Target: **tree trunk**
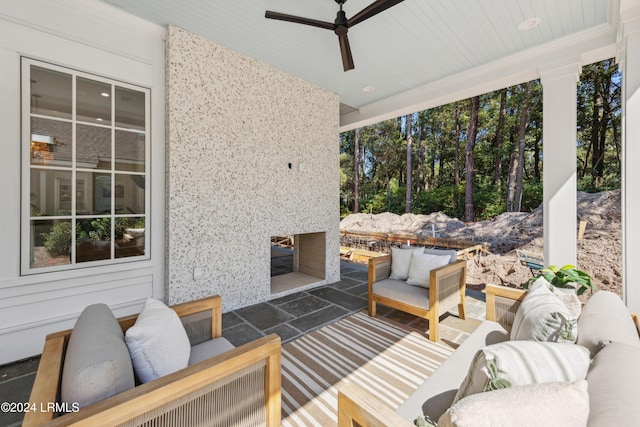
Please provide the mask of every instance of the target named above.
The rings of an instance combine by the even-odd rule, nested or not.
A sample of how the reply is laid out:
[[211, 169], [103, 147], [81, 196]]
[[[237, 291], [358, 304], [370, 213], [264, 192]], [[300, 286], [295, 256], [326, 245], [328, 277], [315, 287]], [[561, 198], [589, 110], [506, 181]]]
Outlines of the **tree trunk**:
[[390, 179], [387, 175], [387, 211], [390, 212], [391, 210], [391, 190]]
[[603, 95], [600, 90], [600, 72], [594, 74], [594, 79], [593, 108], [591, 128], [591, 134], [590, 143], [592, 148], [591, 167], [592, 185], [597, 185], [598, 177], [603, 175], [597, 173], [601, 170], [600, 166], [604, 156], [604, 149], [601, 147], [600, 140], [602, 100]]
[[412, 176], [413, 172], [412, 167], [413, 138], [412, 133], [412, 114], [408, 114], [406, 117], [406, 135], [407, 147], [406, 154], [407, 158], [406, 173], [406, 202], [405, 213], [411, 213], [412, 209], [412, 199], [413, 187]]
[[456, 187], [458, 187], [460, 183], [459, 163], [460, 141], [460, 131], [459, 110], [459, 106], [456, 102], [454, 118], [455, 122], [455, 148], [454, 171], [454, 182]]
[[[598, 149], [600, 153], [600, 157], [595, 169], [594, 173], [596, 176], [596, 181], [598, 188], [604, 184], [604, 168], [606, 148], [607, 132], [609, 125], [610, 110], [609, 99], [609, 95], [611, 87], [611, 79], [604, 74], [604, 69], [602, 75], [601, 108], [602, 112], [600, 122], [600, 132], [598, 144]], [[611, 120], [611, 127], [615, 129], [615, 124]]]
[[465, 178], [466, 182], [465, 189], [465, 213], [464, 217], [466, 222], [474, 221], [475, 217], [473, 198], [474, 166], [473, 152], [475, 147], [478, 123], [479, 103], [479, 97], [476, 96], [471, 99], [471, 108], [467, 142], [465, 154]]
[[580, 177], [583, 178], [586, 174], [589, 168], [589, 159], [592, 147], [593, 147], [593, 143], [591, 140], [587, 148], [581, 174]]
[[355, 128], [354, 153], [354, 207], [353, 212], [358, 214], [359, 210], [359, 167], [360, 169], [359, 160], [360, 156], [359, 137], [359, 128]]
[[516, 185], [515, 210], [517, 212], [521, 211], [523, 187], [524, 163], [524, 155], [526, 147], [526, 131], [529, 125], [530, 119], [530, 112], [531, 102], [530, 104], [531, 91], [533, 87], [533, 80], [527, 83], [525, 91], [525, 101], [522, 112], [518, 135], [518, 165]]
[[500, 98], [500, 106], [498, 122], [496, 133], [495, 143], [494, 166], [494, 177], [493, 181], [495, 186], [499, 188], [501, 186], [502, 164], [502, 155], [501, 150], [503, 143], [504, 135], [504, 125], [506, 110], [506, 100], [507, 90], [502, 88]]
[[526, 130], [528, 126], [530, 114], [529, 115], [531, 90], [533, 83], [531, 80], [525, 86], [518, 130], [517, 140], [512, 157], [509, 174], [509, 179], [507, 189], [507, 212], [520, 212], [521, 203], [523, 180], [525, 141]]
[[423, 143], [424, 125], [422, 122], [421, 116], [419, 114], [418, 141], [418, 145], [417, 149], [418, 155], [418, 165], [416, 189], [418, 194], [424, 187], [424, 190], [428, 190], [428, 185], [426, 179], [425, 166], [425, 144]]
[[540, 159], [540, 134], [539, 132], [535, 142], [534, 149], [534, 175], [535, 179], [537, 182], [541, 182]]
[[431, 187], [433, 187], [437, 184], [435, 184], [435, 179], [436, 159], [436, 150], [433, 146], [430, 151], [431, 151], [430, 166], [430, 179]]

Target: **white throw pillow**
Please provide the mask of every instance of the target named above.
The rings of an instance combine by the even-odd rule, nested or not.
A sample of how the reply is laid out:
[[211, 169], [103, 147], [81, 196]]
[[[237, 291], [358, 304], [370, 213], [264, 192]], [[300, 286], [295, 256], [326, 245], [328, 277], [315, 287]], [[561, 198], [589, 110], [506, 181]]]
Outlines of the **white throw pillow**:
[[438, 421], [438, 427], [488, 427], [503, 426], [536, 427], [543, 425], [549, 427], [586, 427], [589, 416], [589, 398], [587, 380], [581, 380], [574, 382], [552, 382], [520, 386], [472, 395], [460, 400], [445, 412]]
[[576, 343], [578, 329], [576, 316], [572, 315], [567, 307], [557, 295], [551, 289], [551, 285], [543, 278], [535, 281], [530, 288], [517, 310], [510, 335], [510, 340], [528, 340]]
[[141, 382], [145, 383], [187, 367], [191, 349], [189, 339], [179, 317], [176, 312], [158, 300], [148, 298], [134, 325], [126, 331], [125, 338], [136, 374]]
[[577, 319], [580, 317], [582, 309], [582, 304], [578, 297], [576, 292], [574, 289], [564, 288], [558, 288], [547, 283], [546, 279], [542, 278], [549, 286], [552, 291], [563, 303], [567, 308], [572, 318]]
[[463, 381], [455, 397], [454, 402], [472, 394], [520, 385], [560, 381], [576, 381], [585, 379], [590, 363], [590, 353], [585, 347], [576, 344], [530, 341], [507, 341], [485, 347], [477, 352], [472, 362], [466, 377]]
[[450, 260], [450, 255], [433, 255], [415, 251], [412, 255], [411, 262], [409, 267], [408, 276], [406, 283], [412, 285], [428, 288], [430, 284], [430, 271], [437, 268], [448, 264]]
[[559, 288], [548, 282], [544, 276], [540, 276], [532, 283], [531, 287], [539, 286], [539, 284], [545, 284], [563, 303], [567, 308], [572, 317], [578, 319], [582, 310], [582, 304], [577, 295], [575, 288]]
[[392, 259], [391, 268], [391, 272], [389, 278], [403, 281], [407, 279], [412, 258], [412, 254], [415, 252], [423, 252], [424, 248], [410, 248], [404, 249], [392, 247], [391, 250]]

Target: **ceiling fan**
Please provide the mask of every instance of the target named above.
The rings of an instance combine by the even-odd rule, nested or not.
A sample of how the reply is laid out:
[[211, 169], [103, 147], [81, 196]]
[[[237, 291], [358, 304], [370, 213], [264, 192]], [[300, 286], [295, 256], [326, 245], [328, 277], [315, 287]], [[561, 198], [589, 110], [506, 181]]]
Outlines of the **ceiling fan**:
[[363, 21], [372, 17], [397, 4], [404, 0], [377, 0], [347, 20], [346, 13], [342, 10], [343, 5], [348, 0], [334, 0], [341, 6], [334, 23], [301, 17], [266, 10], [265, 17], [269, 19], [274, 19], [318, 27], [331, 30], [338, 36], [340, 47], [344, 71], [354, 69], [354, 64], [347, 36], [348, 29]]

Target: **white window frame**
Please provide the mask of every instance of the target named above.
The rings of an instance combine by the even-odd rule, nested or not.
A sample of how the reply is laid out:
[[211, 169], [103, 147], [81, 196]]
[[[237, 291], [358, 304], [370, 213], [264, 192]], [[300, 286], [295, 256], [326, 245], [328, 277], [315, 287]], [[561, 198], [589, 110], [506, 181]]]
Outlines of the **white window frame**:
[[[129, 84], [118, 80], [44, 62], [22, 56], [21, 63], [21, 231], [20, 253], [21, 275], [27, 275], [74, 270], [93, 267], [144, 261], [151, 259], [151, 214], [151, 128], [151, 90], [145, 87]], [[133, 129], [117, 127], [115, 122], [115, 99], [111, 104], [111, 124], [99, 126], [111, 129], [111, 169], [96, 172], [111, 174], [111, 215], [78, 215], [75, 206], [77, 197], [72, 197], [72, 207], [70, 215], [58, 216], [47, 216], [47, 220], [64, 219], [72, 219], [71, 259], [69, 264], [47, 267], [31, 267], [31, 220], [36, 217], [31, 217], [30, 196], [31, 163], [30, 154], [31, 128], [31, 117], [38, 117], [70, 123], [72, 127], [73, 153], [72, 167], [68, 169], [71, 173], [72, 194], [76, 195], [76, 173], [89, 171], [76, 163], [76, 124], [86, 124], [87, 123], [76, 119], [76, 82], [77, 76], [112, 85], [112, 92], [116, 86], [145, 93], [145, 172], [119, 171], [115, 169], [115, 131], [133, 132]], [[76, 232], [75, 221], [78, 217], [85, 219], [93, 217], [111, 217], [111, 236], [114, 236], [115, 218], [124, 217], [145, 217], [144, 255], [115, 258], [115, 240], [111, 238], [111, 259], [81, 262], [76, 262]], [[31, 87], [30, 83], [31, 69], [33, 65], [39, 67], [72, 75], [72, 119], [54, 118], [31, 113]], [[145, 214], [115, 214], [115, 196], [116, 174], [126, 174], [144, 176], [145, 186]]]

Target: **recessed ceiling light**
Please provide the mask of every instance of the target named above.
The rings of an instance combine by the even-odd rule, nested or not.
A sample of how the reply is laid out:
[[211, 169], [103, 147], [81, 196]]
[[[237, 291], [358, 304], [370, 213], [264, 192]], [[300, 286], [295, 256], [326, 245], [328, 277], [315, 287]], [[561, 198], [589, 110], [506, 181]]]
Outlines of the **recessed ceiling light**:
[[375, 90], [374, 86], [369, 85], [362, 88], [362, 90], [363, 92], [368, 93], [373, 92]]
[[100, 94], [104, 97], [110, 97], [110, 94], [107, 92], [103, 92]]
[[535, 17], [524, 20], [516, 28], [520, 31], [527, 31], [532, 29], [536, 27], [540, 24], [541, 20], [539, 17]]
[[102, 122], [104, 119], [100, 118], [96, 118], [96, 121]]

